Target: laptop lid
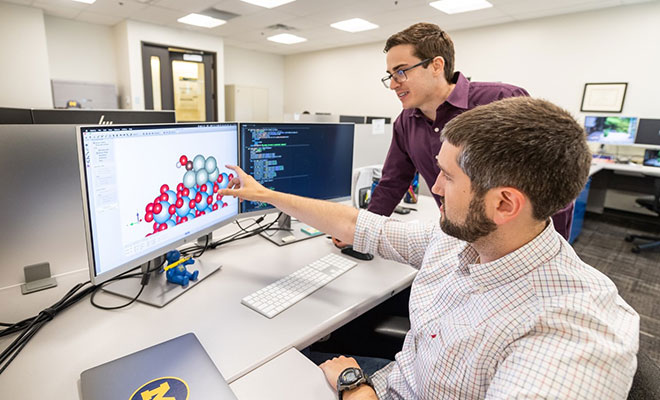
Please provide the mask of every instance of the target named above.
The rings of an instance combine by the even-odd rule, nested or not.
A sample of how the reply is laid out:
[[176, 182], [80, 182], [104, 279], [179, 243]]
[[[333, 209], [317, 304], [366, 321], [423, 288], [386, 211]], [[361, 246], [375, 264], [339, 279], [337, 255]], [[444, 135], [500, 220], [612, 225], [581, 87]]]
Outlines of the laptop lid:
[[81, 374], [82, 400], [137, 400], [165, 398], [174, 400], [203, 399], [237, 400], [225, 380], [197, 338], [193, 333], [189, 333], [84, 371]]

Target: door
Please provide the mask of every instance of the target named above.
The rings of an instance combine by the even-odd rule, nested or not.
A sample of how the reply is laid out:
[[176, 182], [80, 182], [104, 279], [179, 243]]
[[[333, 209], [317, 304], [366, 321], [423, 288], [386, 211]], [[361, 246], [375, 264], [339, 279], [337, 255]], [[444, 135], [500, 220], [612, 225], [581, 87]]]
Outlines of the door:
[[176, 120], [180, 122], [217, 121], [217, 109], [215, 89], [216, 72], [215, 67], [215, 53], [186, 49], [167, 47], [142, 42], [142, 55], [145, 98], [145, 108], [152, 110], [175, 110]]

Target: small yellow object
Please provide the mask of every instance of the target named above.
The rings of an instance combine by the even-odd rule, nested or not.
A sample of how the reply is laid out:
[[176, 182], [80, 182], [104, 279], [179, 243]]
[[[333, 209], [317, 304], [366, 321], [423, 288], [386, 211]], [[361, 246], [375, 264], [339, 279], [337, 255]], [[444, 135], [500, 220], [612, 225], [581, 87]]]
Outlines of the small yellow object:
[[189, 255], [188, 257], [184, 257], [173, 263], [169, 265], [165, 266], [163, 270], [166, 271], [175, 267], [192, 258]]

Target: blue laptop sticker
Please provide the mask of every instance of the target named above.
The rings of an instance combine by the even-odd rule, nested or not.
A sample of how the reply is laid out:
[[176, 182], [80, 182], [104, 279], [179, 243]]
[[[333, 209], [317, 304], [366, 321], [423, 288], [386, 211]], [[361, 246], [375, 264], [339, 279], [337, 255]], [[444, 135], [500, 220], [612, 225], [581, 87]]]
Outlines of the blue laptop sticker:
[[161, 377], [148, 382], [143, 385], [134, 392], [128, 400], [187, 400], [189, 396], [189, 388], [187, 383], [181, 379], [176, 377]]

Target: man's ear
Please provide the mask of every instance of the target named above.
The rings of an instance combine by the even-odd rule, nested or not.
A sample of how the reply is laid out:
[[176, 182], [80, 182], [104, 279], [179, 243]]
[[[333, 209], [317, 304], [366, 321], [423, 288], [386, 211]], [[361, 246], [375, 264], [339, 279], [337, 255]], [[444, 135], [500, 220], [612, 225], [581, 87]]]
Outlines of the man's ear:
[[440, 56], [436, 56], [431, 62], [431, 66], [433, 73], [433, 75], [440, 75], [444, 76], [444, 70], [445, 62], [444, 58]]
[[504, 224], [514, 219], [520, 215], [524, 208], [528, 204], [528, 200], [524, 194], [515, 188], [507, 187], [502, 187], [500, 188], [491, 189], [486, 196], [486, 200], [487, 215], [490, 215], [494, 223], [498, 225]]

